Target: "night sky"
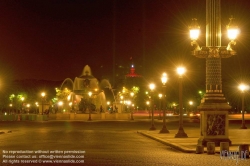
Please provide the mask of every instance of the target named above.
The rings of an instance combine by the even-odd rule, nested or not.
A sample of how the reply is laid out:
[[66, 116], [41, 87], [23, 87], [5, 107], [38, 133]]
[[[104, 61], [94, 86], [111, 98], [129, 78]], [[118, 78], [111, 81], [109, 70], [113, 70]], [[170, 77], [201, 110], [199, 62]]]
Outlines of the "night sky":
[[[150, 79], [158, 78], [163, 71], [175, 74], [176, 65], [183, 64], [189, 69], [187, 74], [190, 80], [195, 80], [205, 82], [205, 60], [196, 58], [190, 55], [191, 50], [188, 27], [193, 17], [197, 18], [200, 25], [202, 34], [199, 40], [200, 45], [205, 45], [205, 0], [92, 0], [0, 0], [0, 79], [2, 84], [6, 84], [11, 80], [33, 79], [54, 80], [62, 80], [66, 78], [73, 78], [80, 75], [85, 65], [89, 65], [92, 70], [92, 74], [99, 79], [106, 78], [112, 79], [114, 62], [116, 71], [120, 65], [125, 72], [129, 72], [130, 57], [132, 57], [137, 72]], [[249, 0], [221, 0], [222, 10], [222, 45], [226, 46], [228, 42], [225, 32], [230, 16], [233, 15], [236, 19], [241, 31], [236, 47], [238, 55], [222, 61], [222, 65], [223, 77], [237, 81], [248, 79], [250, 71], [249, 59], [250, 53], [249, 45], [250, 35], [250, 5]]]

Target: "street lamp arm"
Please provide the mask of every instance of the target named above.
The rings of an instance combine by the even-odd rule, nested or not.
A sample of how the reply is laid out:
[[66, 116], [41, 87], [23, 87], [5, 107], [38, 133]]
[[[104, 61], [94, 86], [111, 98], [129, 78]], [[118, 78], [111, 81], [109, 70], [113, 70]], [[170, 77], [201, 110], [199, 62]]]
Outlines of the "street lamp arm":
[[192, 40], [194, 41], [191, 41], [191, 46], [195, 46], [195, 47], [193, 51], [200, 51], [201, 49], [201, 48], [196, 40]]
[[236, 42], [233, 40], [232, 40], [228, 43], [227, 50], [229, 51], [233, 51], [232, 47], [230, 46], [235, 45], [236, 45]]

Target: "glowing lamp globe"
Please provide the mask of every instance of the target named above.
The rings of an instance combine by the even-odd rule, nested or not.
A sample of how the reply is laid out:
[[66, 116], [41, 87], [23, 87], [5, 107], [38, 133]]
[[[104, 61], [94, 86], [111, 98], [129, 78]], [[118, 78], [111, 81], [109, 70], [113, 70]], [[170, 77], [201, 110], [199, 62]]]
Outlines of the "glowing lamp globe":
[[200, 27], [197, 22], [197, 20], [198, 19], [194, 18], [192, 19], [192, 23], [190, 27], [189, 26], [190, 32], [190, 36], [191, 40], [197, 40], [199, 36], [200, 32]]

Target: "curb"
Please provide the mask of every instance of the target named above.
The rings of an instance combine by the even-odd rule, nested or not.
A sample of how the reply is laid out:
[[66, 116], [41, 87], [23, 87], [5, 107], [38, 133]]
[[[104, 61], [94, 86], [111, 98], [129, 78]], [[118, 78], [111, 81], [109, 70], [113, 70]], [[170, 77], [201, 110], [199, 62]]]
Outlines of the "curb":
[[187, 148], [174, 143], [168, 142], [159, 138], [156, 138], [148, 134], [138, 131], [137, 132], [137, 133], [152, 139], [164, 144], [171, 147], [186, 153], [194, 153], [197, 151], [193, 150]]

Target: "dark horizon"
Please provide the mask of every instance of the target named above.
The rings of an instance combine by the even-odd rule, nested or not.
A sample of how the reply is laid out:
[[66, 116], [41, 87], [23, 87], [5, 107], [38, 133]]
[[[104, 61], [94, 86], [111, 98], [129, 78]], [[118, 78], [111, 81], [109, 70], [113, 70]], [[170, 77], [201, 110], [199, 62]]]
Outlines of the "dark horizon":
[[[175, 79], [175, 69], [177, 65], [182, 64], [188, 69], [187, 77], [194, 84], [205, 83], [205, 60], [194, 57], [189, 54], [191, 49], [188, 28], [192, 18], [196, 17], [201, 27], [201, 37], [199, 41], [201, 45], [205, 45], [205, 0], [193, 0], [189, 1], [175, 0], [162, 1], [160, 0], [153, 1], [147, 0], [120, 1], [110, 0], [64, 0], [60, 1], [54, 0], [26, 0], [18, 1], [11, 0], [0, 2], [0, 7], [2, 14], [0, 18], [0, 77], [2, 86], [7, 85], [9, 81], [14, 80], [34, 79], [43, 80], [52, 80], [56, 81], [68, 78], [73, 79], [80, 75], [85, 65], [89, 65], [94, 76], [100, 80], [107, 77], [112, 83], [115, 76], [119, 72], [128, 74], [131, 62], [130, 58], [132, 57], [137, 73], [143, 75], [146, 79], [151, 80], [160, 79], [160, 76], [164, 71], [168, 73], [171, 79]], [[241, 32], [237, 42], [236, 49], [239, 54], [228, 59], [222, 59], [222, 74], [224, 80], [233, 80], [236, 82], [249, 80], [248, 71], [249, 71], [248, 58], [250, 50], [248, 47], [250, 37], [248, 16], [250, 15], [248, 0], [221, 0], [222, 12], [222, 45], [227, 45], [228, 41], [225, 32], [230, 16], [233, 15], [236, 19]]]

